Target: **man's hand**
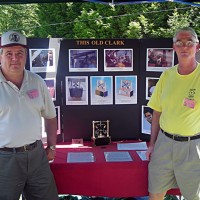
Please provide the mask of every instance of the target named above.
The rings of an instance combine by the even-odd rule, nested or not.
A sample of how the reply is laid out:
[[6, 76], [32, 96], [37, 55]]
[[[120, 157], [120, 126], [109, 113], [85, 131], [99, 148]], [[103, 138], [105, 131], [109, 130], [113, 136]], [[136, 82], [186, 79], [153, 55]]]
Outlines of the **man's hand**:
[[55, 157], [56, 153], [56, 151], [51, 149], [52, 148], [48, 147], [44, 150], [46, 150], [46, 154], [47, 154], [48, 161], [53, 161]]
[[151, 157], [152, 152], [153, 154], [154, 146], [149, 146], [149, 147], [146, 152], [146, 159], [149, 161]]

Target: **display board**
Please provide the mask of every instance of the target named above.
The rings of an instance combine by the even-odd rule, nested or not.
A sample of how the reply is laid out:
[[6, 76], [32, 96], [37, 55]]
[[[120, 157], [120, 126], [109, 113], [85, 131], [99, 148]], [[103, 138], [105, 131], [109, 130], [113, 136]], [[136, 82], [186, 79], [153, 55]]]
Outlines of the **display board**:
[[78, 40], [53, 38], [49, 39], [45, 38], [28, 38], [28, 44], [30, 49], [26, 68], [40, 75], [46, 82], [55, 105], [60, 107], [60, 131], [63, 141], [69, 141], [76, 139], [83, 138], [83, 140], [91, 140], [92, 134], [92, 122], [102, 120], [102, 121], [109, 120], [109, 132], [112, 140], [121, 140], [136, 139], [149, 140], [151, 120], [150, 112], [146, 112], [148, 109], [146, 105], [162, 72], [177, 63], [177, 59], [172, 48], [172, 39], [76, 39]]

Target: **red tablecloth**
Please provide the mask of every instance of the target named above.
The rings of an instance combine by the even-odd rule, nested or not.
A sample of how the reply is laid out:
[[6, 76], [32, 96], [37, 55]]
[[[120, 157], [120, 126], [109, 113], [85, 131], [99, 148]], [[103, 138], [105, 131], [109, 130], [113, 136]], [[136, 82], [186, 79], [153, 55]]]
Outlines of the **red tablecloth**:
[[[130, 150], [128, 151], [133, 160], [134, 161], [128, 162], [105, 162], [104, 152], [108, 152], [117, 151], [117, 142], [112, 142], [112, 144], [104, 146], [94, 146], [90, 143], [85, 142], [83, 147], [74, 147], [66, 143], [57, 144], [56, 157], [53, 163], [50, 165], [55, 178], [59, 194], [68, 194], [88, 196], [97, 196], [114, 197], [118, 198], [123, 197], [131, 197], [148, 196], [147, 182], [148, 168], [148, 161], [142, 161], [137, 154], [136, 151]], [[67, 156], [68, 152], [92, 152], [95, 158], [95, 162], [89, 163], [67, 163]], [[179, 189], [169, 191], [170, 194], [180, 194]], [[135, 141], [127, 141], [130, 142], [137, 142]]]

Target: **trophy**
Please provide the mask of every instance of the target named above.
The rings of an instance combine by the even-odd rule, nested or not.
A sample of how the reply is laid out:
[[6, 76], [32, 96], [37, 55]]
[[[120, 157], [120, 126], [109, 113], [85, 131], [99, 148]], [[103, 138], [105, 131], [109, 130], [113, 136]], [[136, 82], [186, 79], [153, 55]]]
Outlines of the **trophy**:
[[127, 80], [121, 80], [121, 86], [119, 90], [119, 94], [122, 95], [130, 97], [133, 96], [132, 82]]
[[83, 88], [81, 86], [81, 79], [75, 79], [71, 78], [69, 79], [70, 83], [69, 92], [70, 92], [70, 96], [76, 98], [81, 98], [83, 94]]
[[106, 83], [102, 80], [97, 80], [97, 87], [95, 91], [95, 94], [100, 96], [104, 97], [108, 96], [108, 91], [106, 89]]
[[109, 120], [105, 120], [107, 121], [92, 121], [93, 127], [93, 134], [92, 139], [93, 143], [95, 146], [106, 145], [110, 144], [111, 140], [111, 137], [109, 135]]

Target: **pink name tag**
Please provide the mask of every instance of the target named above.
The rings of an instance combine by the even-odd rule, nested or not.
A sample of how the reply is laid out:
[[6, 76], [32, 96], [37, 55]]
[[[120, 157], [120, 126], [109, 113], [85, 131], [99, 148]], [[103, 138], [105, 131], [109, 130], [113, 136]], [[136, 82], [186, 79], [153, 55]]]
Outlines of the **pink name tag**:
[[27, 94], [31, 100], [32, 99], [37, 98], [39, 95], [39, 93], [37, 89], [35, 89], [27, 91]]
[[194, 108], [196, 104], [195, 100], [193, 100], [185, 98], [184, 101], [183, 105], [190, 108], [194, 109]]

